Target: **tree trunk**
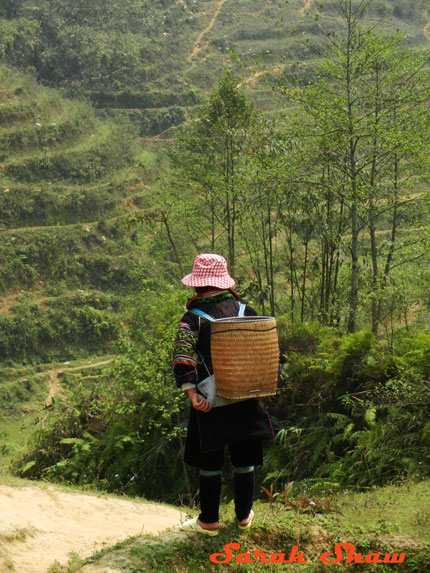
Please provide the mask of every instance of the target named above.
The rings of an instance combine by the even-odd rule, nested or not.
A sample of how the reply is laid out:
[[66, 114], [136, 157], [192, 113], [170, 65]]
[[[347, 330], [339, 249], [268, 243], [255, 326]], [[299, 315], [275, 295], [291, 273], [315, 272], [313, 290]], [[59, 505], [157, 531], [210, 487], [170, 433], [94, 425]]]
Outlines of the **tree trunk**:
[[307, 271], [308, 257], [309, 232], [309, 228], [307, 226], [305, 241], [305, 253], [304, 257], [303, 278], [302, 282], [301, 305], [301, 310], [300, 319], [303, 324], [304, 320], [304, 308], [306, 288]]
[[168, 238], [169, 242], [171, 246], [177, 263], [179, 268], [180, 275], [181, 279], [184, 275], [184, 272], [182, 266], [177, 249], [172, 237], [168, 220], [168, 217], [166, 212], [162, 211], [161, 214], [161, 220], [164, 225], [165, 225]]
[[356, 320], [358, 305], [358, 278], [359, 274], [358, 255], [358, 236], [359, 232], [358, 219], [358, 206], [357, 179], [356, 140], [354, 120], [354, 99], [352, 91], [352, 79], [351, 75], [352, 69], [351, 55], [354, 48], [352, 3], [349, 1], [347, 17], [348, 31], [346, 71], [346, 84], [348, 108], [349, 140], [349, 176], [351, 188], [351, 273], [349, 305], [349, 311], [347, 325], [348, 332], [353, 333], [356, 327]]

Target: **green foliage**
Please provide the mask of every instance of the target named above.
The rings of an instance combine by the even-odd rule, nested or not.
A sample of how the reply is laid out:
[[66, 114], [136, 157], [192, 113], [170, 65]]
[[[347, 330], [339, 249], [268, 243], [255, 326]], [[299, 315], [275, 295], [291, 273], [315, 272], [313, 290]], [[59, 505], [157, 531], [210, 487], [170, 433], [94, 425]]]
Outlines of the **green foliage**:
[[[64, 86], [76, 93], [88, 95], [101, 107], [150, 108], [196, 104], [195, 90], [186, 88], [172, 89], [168, 82], [182, 66], [182, 61], [173, 57], [169, 66], [164, 90], [158, 86], [160, 74], [154, 71], [169, 49], [165, 36], [180, 37], [181, 50], [186, 50], [187, 38], [181, 29], [185, 22], [183, 6], [176, 3], [154, 2], [132, 0], [85, 3], [80, 1], [71, 6], [67, 1], [45, 0], [34, 7], [32, 0], [27, 0], [18, 4], [13, 10], [5, 7], [0, 26], [0, 58], [14, 66], [33, 67], [36, 71], [38, 79], [53, 86]], [[161, 113], [157, 125], [153, 121], [151, 129], [161, 129], [167, 123], [173, 124], [178, 119]], [[149, 83], [151, 87], [156, 86], [156, 90], [145, 87]], [[173, 53], [177, 46], [172, 46]]]
[[18, 404], [25, 403], [33, 397], [37, 389], [40, 384], [46, 382], [46, 377], [38, 377], [37, 380], [33, 377], [28, 377], [11, 384], [6, 384], [0, 387], [0, 408], [1, 416], [9, 415], [16, 412], [17, 406]]
[[0, 352], [3, 362], [10, 363], [15, 361], [23, 363], [32, 363], [49, 362], [55, 359], [66, 360], [73, 358], [82, 353], [98, 352], [106, 350], [116, 341], [122, 329], [117, 315], [113, 310], [113, 306], [118, 306], [118, 302], [114, 297], [100, 293], [92, 293], [86, 296], [79, 293], [60, 299], [56, 299], [41, 305], [34, 301], [30, 297], [26, 297], [12, 308], [10, 317], [0, 313]]
[[[323, 329], [318, 333], [313, 326], [314, 339], [306, 354], [291, 351], [284, 357], [279, 398], [270, 403], [280, 428], [275, 443], [266, 460], [267, 479], [321, 479], [338, 486], [357, 486], [378, 485], [410, 477], [423, 477], [429, 475], [429, 395], [427, 352], [428, 348], [427, 335], [406, 338], [402, 333], [398, 335], [399, 345], [394, 355], [375, 340], [370, 331], [360, 331], [343, 337], [334, 331]], [[411, 357], [423, 357], [415, 361]]]
[[395, 351], [399, 356], [396, 361], [398, 368], [406, 371], [417, 370], [427, 377], [430, 377], [430, 334], [427, 332], [416, 332], [412, 333], [407, 331], [402, 331], [397, 334], [395, 341]]
[[72, 288], [91, 288], [109, 290], [134, 289], [140, 285], [141, 277], [145, 275], [146, 264], [140, 260], [140, 254], [137, 241], [133, 231], [126, 228], [122, 221], [116, 219], [111, 222], [106, 222], [98, 227], [83, 225], [64, 227], [60, 226], [45, 230], [43, 226], [35, 236], [31, 228], [7, 234], [0, 248], [0, 252], [6, 262], [0, 270], [0, 291], [8, 291], [15, 287], [38, 288], [40, 284], [56, 282]]
[[33, 154], [29, 157], [23, 156], [8, 162], [5, 171], [6, 176], [22, 181], [34, 181], [48, 179], [53, 181], [60, 179], [88, 182], [104, 176], [109, 172], [122, 167], [128, 163], [133, 155], [133, 140], [130, 128], [126, 126], [111, 126], [103, 125], [94, 139], [87, 140], [83, 144], [70, 148], [59, 149], [55, 148], [51, 151], [46, 150], [38, 154]]
[[[335, 34], [340, 32], [335, 3], [312, 4], [310, 12], [318, 15], [318, 23], [311, 17], [305, 17], [301, 3], [283, 3], [242, 0], [222, 5], [220, 11], [216, 0], [189, 3], [145, 0], [95, 1], [90, 5], [82, 0], [71, 4], [66, 0], [44, 0], [35, 4], [33, 0], [11, 2], [6, 0], [1, 3], [2, 15], [0, 25], [0, 57], [10, 65], [33, 69], [42, 83], [58, 87], [66, 87], [73, 95], [82, 94], [90, 96], [98, 107], [148, 110], [147, 116], [160, 116], [144, 122], [144, 131], [161, 130], [171, 120], [164, 111], [152, 113], [155, 108], [194, 106], [200, 104], [196, 93], [202, 93], [215, 84], [215, 78], [224, 71], [227, 61], [232, 62], [238, 71], [250, 81], [250, 92], [261, 107], [272, 111], [279, 106], [271, 97], [269, 83], [274, 83], [286, 73], [297, 73], [297, 63], [311, 61], [319, 57], [327, 42], [322, 24]], [[411, 6], [404, 0], [375, 2], [367, 20], [381, 19], [386, 28], [399, 30], [408, 36], [409, 44], [424, 43], [425, 12], [417, 6]], [[200, 51], [192, 58], [194, 43], [205, 30], [199, 44]], [[310, 76], [306, 70], [299, 70], [299, 77]], [[214, 25], [208, 28], [214, 15]]]
[[[8, 60], [15, 65], [28, 66], [33, 60], [35, 51], [38, 47], [39, 41], [40, 27], [38, 23], [25, 18], [16, 18], [17, 14], [10, 11], [6, 11], [6, 18], [0, 18], [0, 55], [1, 59]], [[15, 19], [8, 20], [8, 15]]]
[[59, 410], [53, 413], [51, 422], [46, 429], [41, 429], [36, 433], [34, 450], [21, 461], [17, 470], [28, 476], [82, 484], [91, 483], [109, 491], [119, 491], [175, 501], [184, 486], [182, 467], [182, 449], [184, 399], [182, 391], [175, 390], [171, 372], [171, 347], [181, 309], [182, 296], [169, 291], [157, 292], [147, 289], [136, 299], [135, 332], [134, 342], [124, 339], [123, 354], [112, 369], [96, 377], [92, 374], [69, 383], [73, 406], [59, 405]]
[[93, 220], [108, 216], [113, 216], [124, 192], [110, 185], [101, 185], [97, 189], [82, 186], [65, 189], [62, 184], [54, 184], [47, 182], [39, 185], [21, 186], [13, 188], [7, 193], [0, 194], [0, 207], [2, 214], [1, 222], [4, 227], [14, 229], [21, 227], [44, 226], [52, 226], [60, 223], [71, 224], [88, 219]]
[[[256, 112], [243, 90], [238, 87], [238, 78], [228, 69], [219, 79], [216, 87], [211, 93], [206, 104], [200, 110], [196, 120], [182, 129], [170, 154], [172, 170], [172, 180], [169, 185], [176, 195], [178, 186], [183, 196], [183, 215], [186, 220], [186, 226], [192, 245], [200, 245], [202, 241], [210, 242], [210, 249], [226, 251], [230, 270], [234, 274], [236, 258], [239, 212], [243, 206], [246, 193], [242, 174], [247, 160], [247, 138], [252, 125], [255, 120]], [[222, 243], [215, 238], [217, 234], [222, 237]], [[222, 233], [217, 233], [218, 226], [222, 229]], [[202, 233], [202, 223], [206, 230]], [[171, 195], [167, 200], [172, 203]], [[197, 201], [193, 197], [197, 194]]]

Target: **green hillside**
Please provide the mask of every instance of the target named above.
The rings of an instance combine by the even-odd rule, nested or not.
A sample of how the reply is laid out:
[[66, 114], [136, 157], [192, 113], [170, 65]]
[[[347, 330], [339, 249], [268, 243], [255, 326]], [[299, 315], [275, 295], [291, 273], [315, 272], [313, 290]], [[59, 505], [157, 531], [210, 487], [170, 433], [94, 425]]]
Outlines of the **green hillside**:
[[[344, 530], [360, 549], [409, 550], [415, 572], [427, 566], [427, 532], [414, 544], [417, 529], [428, 526], [428, 508], [420, 503], [427, 493], [430, 470], [430, 341], [429, 254], [430, 84], [427, 43], [430, 38], [430, 14], [424, 1], [388, 0], [361, 1], [234, 0], [0, 0], [0, 472], [184, 505], [194, 511], [199, 476], [182, 461], [188, 405], [172, 380], [172, 345], [187, 296], [179, 281], [199, 251], [224, 254], [240, 295], [262, 315], [276, 315], [281, 353], [277, 396], [264, 401], [273, 418], [276, 440], [266, 450], [264, 466], [257, 470], [258, 498], [259, 515], [247, 547], [283, 551], [282, 543], [302, 542], [317, 561], [317, 550], [341, 540]], [[211, 542], [176, 544], [168, 542], [148, 557], [146, 542], [132, 542], [94, 558], [111, 567], [123, 559], [124, 570], [171, 570], [177, 553], [181, 572], [206, 569]], [[383, 485], [401, 497], [402, 527], [396, 525]], [[360, 6], [351, 25], [341, 7]], [[336, 495], [344, 515], [333, 512], [327, 496]], [[235, 530], [229, 525], [219, 538], [230, 542]], [[375, 518], [362, 525], [367, 507], [373, 507]], [[224, 510], [232, 498], [223, 488]], [[225, 481], [232, 482], [231, 468], [226, 468]]]
[[121, 310], [120, 292], [123, 287], [131, 291], [136, 287], [140, 253], [137, 238], [125, 227], [124, 218], [140, 199], [143, 189], [141, 161], [134, 131], [127, 124], [100, 121], [88, 103], [64, 99], [52, 89], [38, 87], [35, 80], [2, 67], [0, 74], [0, 145], [1, 163], [0, 190], [1, 278], [2, 308], [0, 331], [1, 363], [11, 365], [15, 362], [48, 362], [53, 359], [64, 360], [94, 352], [105, 352], [119, 335]]
[[12, 455], [23, 450], [37, 423], [47, 417], [52, 399], [62, 390], [60, 380], [70, 368], [80, 372], [96, 363], [108, 364], [129, 319], [128, 297], [138, 288], [147, 272], [143, 269], [141, 240], [135, 228], [127, 224], [128, 213], [133, 213], [143, 199], [149, 154], [140, 148], [135, 131], [128, 123], [99, 119], [90, 104], [81, 99], [67, 100], [52, 88], [41, 87], [34, 78], [2, 66], [0, 70], [0, 237], [0, 299], [0, 454], [2, 471]]
[[[335, 0], [320, 4], [311, 0], [187, 0], [97, 0], [90, 3], [80, 0], [71, 4], [65, 0], [16, 0], [12, 3], [3, 0], [0, 7], [3, 18], [0, 23], [0, 56], [9, 64], [35, 68], [39, 80], [46, 84], [67, 89], [71, 94], [87, 94], [98, 106], [116, 113], [121, 109], [138, 122], [142, 134], [158, 133], [184, 121], [192, 109], [213, 86], [216, 78], [228, 66], [233, 65], [251, 91], [252, 99], [265, 109], [274, 110], [266, 80], [284, 75], [301, 74], [296, 65], [318, 58], [327, 41], [324, 29], [339, 32]], [[425, 45], [429, 35], [429, 15], [424, 0], [412, 3], [403, 0], [379, 0], [372, 4], [367, 19], [369, 24], [382, 23], [383, 29], [397, 30], [406, 35], [411, 45]]]

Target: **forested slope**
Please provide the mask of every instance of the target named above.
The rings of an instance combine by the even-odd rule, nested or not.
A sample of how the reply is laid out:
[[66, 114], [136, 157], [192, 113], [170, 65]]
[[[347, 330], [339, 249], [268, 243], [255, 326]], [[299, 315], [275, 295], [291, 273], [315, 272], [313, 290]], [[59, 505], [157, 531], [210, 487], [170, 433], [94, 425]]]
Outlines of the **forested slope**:
[[[253, 99], [262, 107], [274, 109], [265, 80], [285, 75], [302, 75], [296, 64], [317, 59], [327, 41], [325, 29], [339, 30], [336, 12], [336, 0], [325, 2], [321, 13], [319, 4], [313, 1], [293, 0], [287, 3], [279, 0], [99, 0], [89, 3], [83, 0], [71, 3], [66, 0], [16, 0], [12, 2], [5, 0], [0, 4], [2, 19], [0, 23], [0, 58], [13, 65], [35, 68], [39, 80], [48, 85], [62, 87], [74, 94], [87, 94], [99, 106], [117, 113], [120, 108], [137, 121], [142, 134], [158, 133], [182, 122], [194, 106], [199, 104], [225, 66], [233, 65], [250, 88]], [[386, 30], [398, 30], [407, 35], [411, 45], [426, 44], [429, 18], [424, 1], [411, 3], [404, 0], [379, 0], [371, 6], [367, 19], [370, 25], [380, 21]]]

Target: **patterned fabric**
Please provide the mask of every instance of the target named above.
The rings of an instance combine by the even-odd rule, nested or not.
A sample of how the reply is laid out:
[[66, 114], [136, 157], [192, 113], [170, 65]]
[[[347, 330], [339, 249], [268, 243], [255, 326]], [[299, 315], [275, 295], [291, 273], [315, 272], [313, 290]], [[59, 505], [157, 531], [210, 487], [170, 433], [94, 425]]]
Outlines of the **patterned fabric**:
[[178, 333], [173, 344], [175, 354], [173, 358], [173, 369], [180, 364], [184, 364], [190, 366], [189, 371], [196, 368], [198, 356], [196, 350], [196, 346], [198, 338], [198, 332], [192, 329], [190, 325], [186, 322], [180, 321], [179, 326]]
[[193, 271], [182, 279], [182, 283], [186, 286], [195, 287], [213, 286], [222, 289], [227, 289], [232, 287], [235, 283], [234, 279], [228, 274], [227, 266], [227, 262], [222, 256], [214, 254], [202, 254], [197, 256], [193, 265]]

